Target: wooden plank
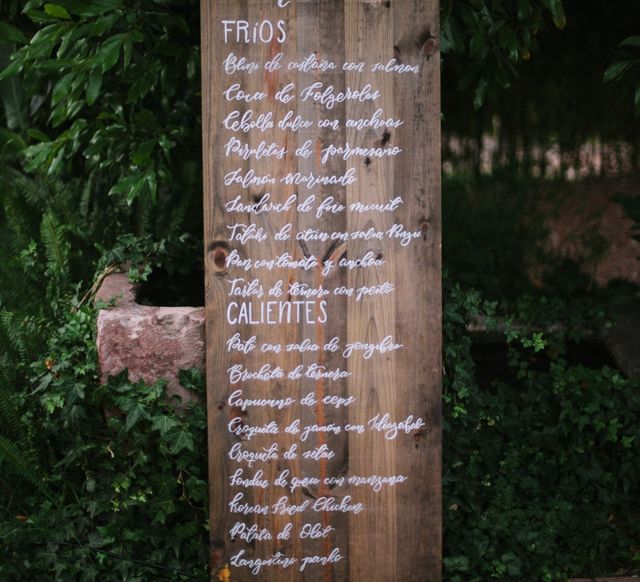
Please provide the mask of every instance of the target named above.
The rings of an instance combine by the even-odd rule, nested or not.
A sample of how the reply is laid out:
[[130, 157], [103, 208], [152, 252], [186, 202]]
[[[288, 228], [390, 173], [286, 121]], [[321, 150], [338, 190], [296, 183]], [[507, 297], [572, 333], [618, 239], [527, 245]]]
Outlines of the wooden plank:
[[[211, 504], [212, 581], [228, 569], [232, 580], [353, 581], [372, 579], [441, 580], [441, 448], [440, 133], [438, 33], [438, 2], [430, 0], [202, 0], [203, 139], [210, 492]], [[329, 181], [315, 185], [286, 183], [282, 178], [293, 173]], [[271, 120], [246, 131], [230, 122], [243, 119], [253, 122]], [[308, 126], [277, 125], [298, 115]], [[352, 94], [335, 102], [321, 96], [326, 95]], [[269, 177], [263, 181], [234, 179], [251, 175]], [[372, 70], [374, 64], [392, 64], [389, 70]], [[230, 71], [231, 60], [246, 66]], [[301, 349], [304, 341], [318, 349]], [[269, 202], [280, 205], [263, 211]]]

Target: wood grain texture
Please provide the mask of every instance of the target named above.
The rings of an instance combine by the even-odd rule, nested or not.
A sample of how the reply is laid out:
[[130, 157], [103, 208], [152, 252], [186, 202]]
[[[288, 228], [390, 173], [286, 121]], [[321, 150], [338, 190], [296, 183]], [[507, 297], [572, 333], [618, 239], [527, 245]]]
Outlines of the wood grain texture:
[[[278, 552], [288, 556], [328, 555], [337, 546], [344, 559], [332, 565], [262, 569], [256, 577], [246, 568], [231, 568], [231, 580], [298, 581], [310, 582], [388, 580], [440, 582], [441, 576], [441, 367], [440, 104], [439, 54], [429, 48], [438, 37], [439, 10], [437, 0], [296, 0], [286, 9], [278, 8], [275, 0], [201, 0], [204, 200], [207, 336], [207, 387], [212, 580], [218, 580], [217, 573], [241, 549], [247, 558], [268, 558]], [[305, 283], [312, 287], [356, 287], [392, 282], [395, 292], [361, 299], [328, 296], [328, 320], [325, 324], [230, 325], [226, 317], [231, 279], [259, 279], [265, 291], [279, 281]], [[258, 426], [274, 420], [282, 427], [299, 418], [302, 424], [365, 424], [375, 414], [388, 412], [397, 421], [411, 415], [425, 419], [426, 428], [388, 441], [378, 432], [310, 436], [304, 443], [295, 435], [258, 436], [241, 444], [248, 450], [259, 451], [275, 442], [281, 453], [297, 443], [299, 453], [325, 444], [337, 454], [329, 460], [282, 459], [248, 468], [230, 460], [227, 453], [237, 440], [227, 429], [229, 420], [240, 413], [245, 423]], [[239, 105], [240, 111], [273, 112], [276, 121], [290, 110], [315, 123], [323, 119], [341, 119], [340, 130], [310, 128], [297, 132], [274, 130], [236, 135], [255, 148], [262, 140], [288, 147], [284, 161], [226, 158], [222, 147], [233, 134], [221, 125], [232, 107], [221, 94], [234, 81], [248, 92], [265, 91], [266, 101]], [[349, 370], [351, 377], [340, 381], [301, 379], [243, 383], [242, 390], [252, 398], [316, 395], [356, 396], [357, 402], [348, 408], [293, 406], [280, 411], [255, 407], [241, 413], [230, 409], [228, 367], [239, 363], [253, 370], [268, 362], [288, 370], [313, 364]], [[286, 353], [267, 357], [257, 351], [228, 353], [225, 341], [235, 333], [281, 346], [307, 338], [322, 345], [336, 335], [343, 342], [359, 341], [378, 342], [388, 334], [404, 345], [402, 349], [366, 360], [360, 357], [343, 358], [339, 352]], [[347, 205], [353, 202], [382, 203], [401, 195], [405, 202], [394, 212], [316, 214], [299, 212], [227, 215], [223, 205], [240, 194], [245, 204], [268, 193], [279, 202], [296, 193], [300, 202], [312, 195]], [[289, 491], [278, 487], [241, 489], [229, 487], [229, 476], [240, 467], [248, 478], [259, 468], [271, 482], [285, 469], [295, 476], [408, 475], [408, 482], [376, 492], [367, 487], [322, 485]], [[308, 512], [291, 517], [231, 515], [228, 503], [238, 491], [244, 491], [248, 503], [272, 504], [285, 494], [295, 504], [327, 495], [361, 501], [367, 509], [358, 515]], [[320, 268], [245, 271], [224, 266], [227, 255], [235, 248], [243, 258], [268, 259], [285, 252], [298, 259], [313, 255], [322, 259], [358, 258], [371, 251], [385, 262], [378, 268], [334, 269], [324, 277]], [[275, 92], [291, 82], [302, 88], [318, 80], [341, 91], [370, 84], [382, 94], [375, 103], [346, 102], [329, 111], [311, 102], [284, 104], [275, 100]], [[423, 235], [405, 248], [395, 240], [349, 241], [345, 243], [274, 241], [272, 236], [288, 223], [295, 231], [310, 228], [333, 232], [389, 228], [396, 223]], [[359, 180], [348, 187], [330, 186], [308, 190], [291, 186], [225, 187], [224, 176], [235, 169], [280, 177], [291, 171], [339, 176], [353, 167]], [[312, 53], [340, 64], [339, 70], [326, 73], [282, 70], [230, 76], [223, 74], [223, 60], [229, 52], [262, 64], [282, 50], [287, 60], [298, 60]], [[287, 43], [224, 44], [222, 20], [287, 20]], [[403, 154], [387, 159], [335, 158], [323, 166], [318, 152], [329, 143], [365, 147], [400, 146]], [[342, 62], [386, 63], [393, 58], [404, 64], [421, 66], [418, 76], [341, 70]], [[346, 118], [367, 118], [380, 107], [387, 117], [402, 118], [405, 125], [389, 131], [344, 129]], [[269, 236], [264, 242], [230, 243], [227, 225], [236, 221], [261, 227]], [[230, 537], [229, 529], [238, 520], [272, 531], [274, 539], [250, 544]], [[335, 528], [331, 536], [321, 540], [300, 539], [296, 532], [307, 522]], [[294, 150], [309, 139], [316, 154], [306, 159], [293, 155]], [[295, 533], [288, 541], [274, 538], [290, 522]], [[253, 308], [259, 309], [260, 299], [250, 298]]]

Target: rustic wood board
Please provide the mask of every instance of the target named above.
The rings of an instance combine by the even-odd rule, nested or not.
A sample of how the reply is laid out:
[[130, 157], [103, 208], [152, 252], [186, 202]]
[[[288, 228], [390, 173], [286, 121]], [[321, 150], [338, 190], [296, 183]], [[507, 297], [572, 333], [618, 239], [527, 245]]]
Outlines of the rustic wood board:
[[[441, 566], [441, 308], [439, 18], [438, 2], [431, 0], [201, 0], [204, 195], [207, 337], [207, 372], [212, 580], [319, 581], [407, 580], [439, 582]], [[348, 98], [331, 104], [302, 91], [317, 82], [335, 94], [369, 90], [377, 97]], [[338, 182], [309, 187], [281, 182], [284, 175], [297, 172]], [[248, 114], [253, 122], [270, 115], [275, 124], [256, 124], [249, 132], [231, 124]], [[308, 127], [277, 127], [289, 112], [308, 122]], [[311, 58], [335, 64], [334, 68], [287, 66]], [[321, 426], [306, 437], [283, 430], [299, 420], [300, 427]], [[289, 506], [304, 508], [289, 515], [272, 510], [284, 496]], [[232, 71], [230, 54], [258, 67]], [[273, 181], [239, 183], [234, 177], [271, 176]], [[237, 456], [272, 451], [251, 465]], [[370, 486], [375, 476], [396, 477], [396, 483]], [[295, 289], [320, 290], [327, 296], [295, 295]], [[306, 340], [318, 350], [286, 349]], [[282, 370], [282, 374], [256, 374], [265, 365]], [[375, 423], [385, 415], [398, 434]], [[347, 120], [370, 121], [369, 127], [347, 127]], [[327, 497], [343, 509], [323, 511]], [[368, 358], [357, 342], [377, 347]], [[281, 98], [288, 84], [293, 86], [291, 102]], [[290, 398], [280, 409], [263, 403]], [[243, 409], [241, 398], [263, 402]], [[369, 256], [369, 267], [348, 263]], [[393, 62], [389, 69], [373, 71], [373, 65]], [[329, 451], [327, 458], [313, 458], [316, 450]], [[290, 260], [263, 267], [284, 254]], [[291, 477], [309, 480], [292, 488]], [[367, 478], [370, 485], [354, 484], [358, 477]], [[348, 144], [350, 152], [328, 150]], [[257, 99], [238, 99], [240, 90]], [[282, 155], [263, 155], [268, 146]], [[315, 366], [334, 375], [311, 373]], [[247, 438], [252, 427], [266, 429]], [[313, 526], [325, 535], [307, 535]], [[323, 241], [318, 232], [336, 235]], [[290, 373], [301, 366], [302, 378]], [[350, 356], [343, 349], [356, 344]]]

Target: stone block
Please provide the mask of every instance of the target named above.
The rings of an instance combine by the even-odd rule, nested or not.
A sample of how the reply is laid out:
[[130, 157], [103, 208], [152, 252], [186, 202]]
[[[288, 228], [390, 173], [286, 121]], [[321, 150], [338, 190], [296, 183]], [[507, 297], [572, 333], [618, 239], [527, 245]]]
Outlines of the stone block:
[[100, 310], [97, 321], [97, 346], [102, 382], [106, 382], [108, 378], [128, 369], [130, 381], [136, 382], [142, 380], [149, 384], [164, 378], [168, 383], [167, 392], [171, 395], [178, 394], [186, 401], [193, 399], [194, 395], [179, 384], [179, 370], [197, 368], [204, 371], [205, 359], [205, 308], [183, 307], [155, 307], [138, 305], [133, 300], [135, 291], [124, 275], [124, 279], [118, 274], [108, 276], [98, 294], [103, 301], [119, 295], [118, 306]]

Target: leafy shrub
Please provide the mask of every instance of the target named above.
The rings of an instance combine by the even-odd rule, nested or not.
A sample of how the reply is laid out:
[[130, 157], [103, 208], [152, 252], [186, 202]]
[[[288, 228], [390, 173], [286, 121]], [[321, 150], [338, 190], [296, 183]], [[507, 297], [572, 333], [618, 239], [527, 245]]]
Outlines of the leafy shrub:
[[[92, 307], [78, 307], [49, 339], [47, 357], [32, 364], [31, 390], [23, 395], [21, 425], [38, 427], [31, 444], [38, 454], [24, 472], [19, 464], [16, 477], [27, 477], [16, 490], [17, 479], [4, 476], [0, 482], [1, 517], [0, 578], [4, 580], [92, 580], [207, 579], [206, 568], [207, 553], [206, 410], [197, 400], [178, 413], [178, 401], [167, 398], [163, 382], [150, 386], [128, 382], [126, 371], [103, 386], [99, 386], [95, 346], [95, 319]], [[203, 383], [200, 373], [192, 372], [181, 374], [182, 385], [202, 395]], [[11, 459], [4, 459], [3, 469], [17, 469]]]
[[0, 136], [0, 176], [8, 187], [0, 219], [11, 256], [30, 251], [36, 264], [46, 264], [60, 274], [60, 281], [74, 281], [91, 276], [90, 266], [98, 257], [94, 243], [111, 248], [118, 236], [128, 232], [162, 238], [187, 232], [201, 234], [201, 208], [199, 60], [199, 30], [197, 2], [153, 0], [126, 2], [118, 0], [49, 3], [33, 0], [26, 3], [10, 2], [0, 5], [0, 17], [7, 15], [13, 23], [3, 22], [0, 37], [0, 65], [7, 65], [0, 74], [0, 93], [5, 117]]
[[[197, 3], [179, 0], [122, 2], [115, 0], [50, 3], [36, 0], [25, 3], [12, 1], [0, 4], [0, 33], [0, 101], [0, 177], [4, 186], [0, 210], [0, 483], [0, 578], [10, 580], [93, 580], [196, 579], [205, 575], [206, 549], [205, 419], [203, 406], [194, 403], [184, 414], [176, 414], [176, 403], [165, 398], [163, 386], [131, 385], [124, 376], [100, 387], [95, 352], [95, 313], [88, 303], [102, 276], [119, 265], [130, 264], [130, 277], [145, 281], [153, 268], [190, 269], [201, 245], [181, 232], [200, 232], [201, 217], [199, 93], [199, 33]], [[202, 380], [193, 375], [188, 384], [201, 391]]]
[[537, 331], [525, 337], [515, 328], [508, 329], [504, 340], [509, 342], [508, 370], [501, 374], [496, 370], [493, 382], [477, 385], [470, 340], [464, 328], [464, 322], [482, 315], [492, 316], [494, 305], [484, 303], [478, 293], [465, 293], [454, 287], [445, 306], [445, 438], [444, 461], [445, 561], [446, 579], [455, 582], [481, 582], [489, 579], [563, 581], [570, 576], [602, 575], [632, 569], [634, 561], [639, 559], [640, 515], [634, 501], [640, 493], [640, 472], [636, 458], [640, 436], [640, 386], [608, 368], [594, 369], [569, 364], [563, 356], [564, 334], [545, 337]]

